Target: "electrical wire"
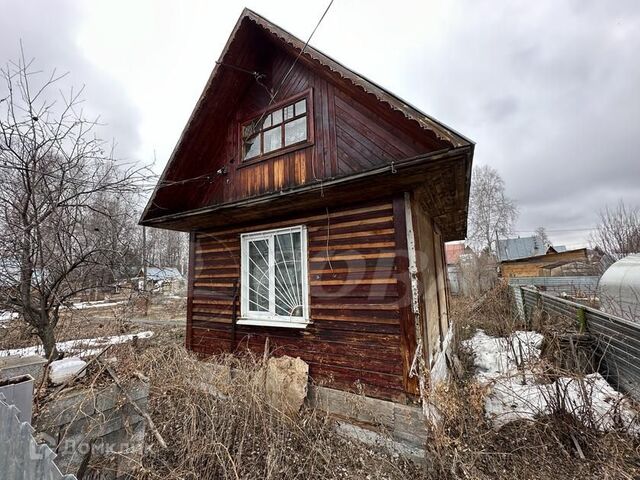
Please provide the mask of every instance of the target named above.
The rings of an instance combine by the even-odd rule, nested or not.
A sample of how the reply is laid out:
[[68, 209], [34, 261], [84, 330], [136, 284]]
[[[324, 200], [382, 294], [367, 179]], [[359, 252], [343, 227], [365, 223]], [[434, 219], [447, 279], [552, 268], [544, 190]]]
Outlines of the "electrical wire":
[[[300, 51], [283, 77], [278, 84], [277, 88], [269, 90], [262, 82], [262, 78], [266, 78], [266, 74], [250, 70], [234, 65], [216, 61], [216, 64], [237, 70], [254, 76], [257, 83], [265, 88], [269, 94], [270, 100], [265, 111], [258, 120], [256, 124], [261, 124], [265, 117], [270, 106], [274, 103], [284, 84], [302, 55], [303, 55], [315, 33], [326, 16], [335, 0], [331, 0], [307, 39], [303, 47]], [[195, 177], [174, 181], [164, 180], [158, 183], [158, 188], [197, 181], [204, 178], [206, 179], [214, 175], [210, 173]], [[216, 179], [218, 175], [210, 180], [212, 182]], [[218, 174], [220, 170], [214, 173]]]

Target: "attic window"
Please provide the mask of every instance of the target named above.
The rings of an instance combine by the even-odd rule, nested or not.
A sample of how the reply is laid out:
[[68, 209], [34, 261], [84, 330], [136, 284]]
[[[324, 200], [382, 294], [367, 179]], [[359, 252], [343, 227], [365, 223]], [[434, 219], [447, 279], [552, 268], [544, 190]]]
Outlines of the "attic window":
[[243, 162], [285, 152], [309, 144], [311, 135], [310, 120], [311, 116], [310, 107], [310, 97], [308, 93], [288, 100], [258, 114], [249, 121], [241, 125]]

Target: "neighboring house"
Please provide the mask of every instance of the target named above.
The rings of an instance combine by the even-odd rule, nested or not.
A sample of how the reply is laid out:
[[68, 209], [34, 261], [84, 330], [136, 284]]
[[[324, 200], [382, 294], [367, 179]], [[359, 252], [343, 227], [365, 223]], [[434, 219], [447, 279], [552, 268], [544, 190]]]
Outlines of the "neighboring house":
[[450, 293], [453, 295], [462, 295], [466, 296], [477, 297], [493, 287], [497, 279], [497, 265], [494, 257], [483, 253], [477, 254], [469, 247], [464, 245], [464, 241], [445, 244], [445, 256], [447, 267], [447, 274]]
[[445, 259], [447, 267], [447, 277], [449, 284], [449, 290], [452, 295], [458, 295], [463, 293], [463, 276], [461, 266], [461, 257], [467, 252], [471, 252], [470, 248], [465, 246], [464, 242], [452, 242], [445, 244]]
[[[563, 273], [563, 267], [565, 273], [572, 275], [579, 275], [579, 271], [587, 272], [584, 265], [590, 262], [588, 251], [585, 247], [584, 249], [568, 250], [558, 253], [554, 251], [546, 254], [510, 260], [501, 262], [500, 269], [503, 277], [507, 278], [512, 277], [535, 277], [558, 276], [568, 276]], [[569, 265], [574, 265], [573, 269]]]
[[454, 243], [447, 243], [445, 246], [445, 261], [447, 268], [447, 279], [449, 286], [449, 290], [452, 295], [459, 295], [461, 292], [461, 271], [459, 263], [460, 256], [464, 251], [464, 242], [458, 242]]
[[[166, 293], [174, 293], [184, 288], [185, 279], [178, 269], [170, 267], [147, 267], [146, 278], [147, 283], [146, 288], [147, 291], [160, 291]], [[137, 277], [133, 279], [137, 284], [138, 290], [144, 290], [144, 269], [141, 267]]]
[[497, 253], [498, 261], [502, 262], [515, 260], [537, 256], [555, 251], [554, 248], [544, 244], [539, 237], [534, 236], [530, 237], [526, 237], [506, 239], [499, 239], [497, 242]]
[[205, 355], [248, 348], [262, 355], [267, 344], [274, 354], [298, 356], [309, 364], [309, 377], [327, 387], [364, 393], [377, 398], [402, 401], [419, 399], [417, 370], [433, 386], [446, 364], [444, 357], [450, 331], [443, 242], [465, 238], [474, 143], [251, 11], [243, 11], [180, 138], [140, 222], [144, 225], [190, 232], [190, 265], [188, 283], [187, 348]]

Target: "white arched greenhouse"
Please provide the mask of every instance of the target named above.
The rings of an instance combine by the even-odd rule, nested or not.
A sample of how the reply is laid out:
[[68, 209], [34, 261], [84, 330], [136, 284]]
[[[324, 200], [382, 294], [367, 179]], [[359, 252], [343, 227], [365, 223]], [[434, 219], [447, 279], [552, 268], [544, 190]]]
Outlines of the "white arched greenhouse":
[[598, 286], [601, 308], [604, 311], [636, 322], [640, 322], [640, 254], [632, 254], [616, 262], [607, 269], [600, 279]]

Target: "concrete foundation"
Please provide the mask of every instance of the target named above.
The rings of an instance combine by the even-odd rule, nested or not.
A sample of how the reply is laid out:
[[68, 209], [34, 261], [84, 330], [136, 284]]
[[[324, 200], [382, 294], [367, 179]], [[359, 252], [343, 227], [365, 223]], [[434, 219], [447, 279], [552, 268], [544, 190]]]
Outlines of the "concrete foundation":
[[322, 410], [338, 420], [337, 432], [365, 443], [385, 448], [404, 455], [415, 461], [421, 461], [424, 457], [424, 446], [428, 438], [428, 430], [429, 420], [424, 414], [421, 406], [406, 405], [324, 387], [310, 385], [307, 400], [309, 406]]

